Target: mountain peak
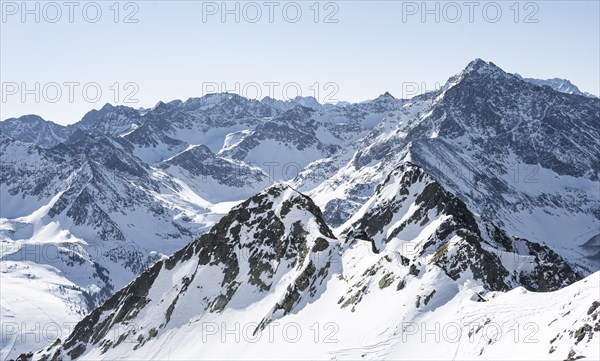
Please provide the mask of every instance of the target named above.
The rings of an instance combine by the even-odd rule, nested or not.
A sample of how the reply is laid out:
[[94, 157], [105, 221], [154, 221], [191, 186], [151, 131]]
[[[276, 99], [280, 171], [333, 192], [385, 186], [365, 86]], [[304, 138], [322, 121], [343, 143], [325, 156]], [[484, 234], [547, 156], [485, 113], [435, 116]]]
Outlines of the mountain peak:
[[321, 105], [317, 99], [315, 97], [311, 96], [304, 97], [300, 96], [296, 96], [298, 97], [294, 98], [293, 102], [302, 106], [307, 107], [313, 109], [317, 109]]
[[493, 63], [491, 62], [487, 62], [479, 58], [477, 58], [470, 62], [462, 72], [464, 74], [471, 74], [475, 73], [483, 75], [486, 74], [502, 74], [505, 72]]
[[376, 100], [395, 100], [396, 98], [387, 91], [386, 92], [375, 99]]
[[460, 73], [450, 77], [440, 91], [443, 93], [458, 84], [465, 80], [480, 82], [480, 80], [492, 79], [496, 79], [509, 76], [506, 72], [492, 62], [487, 62], [479, 58], [476, 58], [467, 65]]
[[104, 111], [109, 111], [115, 108], [116, 107], [109, 103], [107, 103], [99, 110]]
[[44, 148], [49, 148], [65, 140], [69, 132], [65, 126], [44, 119], [38, 115], [30, 114], [21, 116], [17, 118], [10, 118], [0, 122], [0, 130], [14, 139], [27, 143], [31, 143]]
[[548, 86], [553, 89], [559, 92], [567, 94], [571, 94], [583, 96], [591, 98], [595, 97], [594, 95], [581, 91], [578, 87], [569, 80], [568, 79], [558, 78], [557, 77], [549, 79], [523, 78], [520, 74], [515, 73], [514, 75], [518, 78], [524, 81], [540, 86]]
[[5, 120], [10, 120], [22, 122], [31, 123], [38, 123], [42, 124], [47, 122], [50, 123], [50, 121], [46, 120], [39, 116], [34, 114], [27, 114], [29, 115], [24, 115], [17, 118], [13, 118], [7, 119]]
[[154, 106], [152, 109], [157, 109], [165, 106], [166, 104], [162, 101], [158, 101]]

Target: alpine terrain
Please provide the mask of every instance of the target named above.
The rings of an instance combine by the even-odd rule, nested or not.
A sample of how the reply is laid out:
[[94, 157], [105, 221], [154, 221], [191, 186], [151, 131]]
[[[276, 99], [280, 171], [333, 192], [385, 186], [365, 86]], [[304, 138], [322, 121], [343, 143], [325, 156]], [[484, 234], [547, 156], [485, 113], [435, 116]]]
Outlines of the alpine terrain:
[[401, 100], [386, 92], [372, 100], [356, 103], [321, 104], [314, 98], [252, 100], [229, 92], [157, 104], [154, 108], [141, 110], [108, 104], [66, 127], [32, 114], [0, 122], [1, 360], [228, 359], [524, 359], [551, 360], [600, 359], [600, 98], [582, 92], [566, 79], [539, 80], [508, 73], [492, 63], [476, 58], [438, 90]]

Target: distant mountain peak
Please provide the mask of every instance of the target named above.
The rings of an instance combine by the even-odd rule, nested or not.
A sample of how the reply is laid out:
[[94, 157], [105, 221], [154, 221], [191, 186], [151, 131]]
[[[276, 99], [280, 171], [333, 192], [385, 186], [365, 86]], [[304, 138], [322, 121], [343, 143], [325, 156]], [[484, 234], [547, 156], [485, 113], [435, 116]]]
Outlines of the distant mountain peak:
[[109, 111], [115, 108], [116, 107], [109, 103], [107, 103], [99, 110], [104, 111]]
[[46, 122], [48, 121], [39, 116], [34, 114], [27, 114], [15, 119], [19, 119], [20, 121], [31, 122]]
[[523, 78], [520, 74], [516, 73], [514, 75], [518, 78], [524, 81], [540, 86], [548, 86], [556, 91], [567, 94], [572, 94], [593, 98], [597, 97], [592, 94], [586, 92], [582, 92], [577, 86], [567, 79], [559, 78], [544, 79], [528, 78]]
[[17, 121], [21, 123], [36, 124], [50, 124], [55, 125], [61, 127], [65, 127], [63, 126], [55, 123], [49, 120], [47, 120], [38, 115], [34, 114], [26, 114], [28, 115], [23, 115], [17, 118], [11, 118], [4, 120], [7, 121], [15, 122]]
[[376, 100], [395, 100], [396, 98], [387, 91], [385, 93], [379, 96]]
[[32, 143], [45, 148], [51, 147], [65, 140], [69, 132], [67, 127], [60, 125], [34, 114], [30, 114], [15, 118], [11, 118], [0, 122], [0, 129], [12, 138], [27, 143]]
[[158, 101], [154, 106], [152, 109], [153, 110], [159, 109], [167, 106], [166, 105], [163, 101]]
[[462, 72], [463, 75], [473, 74], [488, 75], [496, 75], [507, 74], [499, 67], [491, 62], [486, 62], [480, 58], [476, 58], [476, 59], [470, 62]]

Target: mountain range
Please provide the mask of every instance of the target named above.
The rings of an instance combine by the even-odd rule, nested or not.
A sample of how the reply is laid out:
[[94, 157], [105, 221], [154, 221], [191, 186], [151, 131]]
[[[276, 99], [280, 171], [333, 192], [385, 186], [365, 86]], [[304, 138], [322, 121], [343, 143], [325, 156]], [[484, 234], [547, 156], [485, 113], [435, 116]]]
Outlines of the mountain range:
[[[600, 358], [597, 342], [600, 330], [600, 99], [583, 93], [567, 81], [539, 81], [508, 73], [494, 64], [476, 58], [438, 90], [406, 99], [397, 99], [388, 93], [361, 103], [320, 104], [313, 98], [253, 100], [227, 93], [162, 103], [144, 111], [108, 104], [87, 114], [77, 123], [65, 127], [31, 115], [0, 121], [0, 224], [3, 333], [0, 358], [22, 360], [216, 358], [326, 358], [461, 359], [551, 359]], [[33, 331], [45, 337], [25, 337]]]

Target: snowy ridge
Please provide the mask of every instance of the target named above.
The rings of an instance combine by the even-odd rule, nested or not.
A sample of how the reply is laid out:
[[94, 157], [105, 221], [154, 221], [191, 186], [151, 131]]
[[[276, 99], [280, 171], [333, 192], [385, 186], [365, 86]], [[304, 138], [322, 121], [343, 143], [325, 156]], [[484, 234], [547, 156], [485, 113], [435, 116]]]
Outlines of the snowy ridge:
[[[240, 309], [259, 303], [264, 313], [256, 330], [260, 330], [270, 322], [300, 307], [314, 297], [319, 287], [328, 278], [328, 270], [337, 247], [331, 231], [323, 222], [319, 210], [309, 199], [286, 186], [274, 186], [235, 207], [209, 232], [165, 260], [158, 262], [78, 324], [72, 335], [64, 344], [64, 357], [76, 358], [93, 347], [100, 347], [105, 351], [116, 347], [130, 335], [124, 335], [115, 343], [110, 340], [113, 328], [126, 327], [131, 319], [137, 326], [133, 333], [148, 332], [147, 338], [136, 336], [138, 341], [137, 349], [157, 336], [187, 323], [191, 317], [199, 318], [212, 312], [225, 313], [227, 308]], [[113, 309], [120, 309], [116, 315]], [[273, 306], [265, 309], [270, 302]]]
[[569, 80], [557, 78], [547, 79], [522, 78], [519, 74], [515, 74], [515, 75], [530, 83], [535, 84], [539, 86], [548, 86], [557, 91], [563, 93], [569, 94], [573, 94], [588, 97], [598, 97], [586, 92], [581, 92], [578, 87], [570, 82]]
[[[520, 287], [506, 293], [504, 287], [485, 278], [478, 281], [478, 274], [493, 275], [492, 270], [503, 267], [497, 256], [479, 247], [478, 254], [470, 254], [465, 242], [477, 248], [464, 232], [466, 209], [445, 203], [451, 195], [434, 192], [420, 192], [419, 187], [437, 185], [416, 166], [408, 164], [396, 174], [390, 175], [367, 208], [373, 211], [377, 202], [390, 207], [394, 198], [409, 199], [424, 193], [429, 200], [423, 204], [458, 212], [449, 217], [442, 216], [436, 234], [445, 231], [441, 225], [453, 217], [447, 224], [454, 236], [433, 255], [407, 258], [393, 238], [383, 249], [377, 249], [375, 241], [358, 238], [356, 229], [344, 244], [339, 244], [323, 221], [320, 211], [309, 198], [286, 186], [274, 186], [235, 207], [209, 232], [165, 260], [157, 263], [81, 321], [67, 339], [35, 354], [21, 355], [23, 359], [57, 359], [139, 357], [146, 359], [230, 358], [236, 355], [266, 355], [274, 359], [292, 353], [303, 358], [383, 358], [406, 358], [406, 348], [411, 349], [409, 359], [445, 359], [450, 349], [457, 358], [497, 358], [500, 351], [505, 359], [518, 359], [525, 353], [537, 359], [573, 356], [595, 357], [597, 349], [593, 347], [594, 330], [600, 330], [600, 304], [593, 294], [598, 292], [598, 273], [553, 293], [531, 293]], [[310, 330], [316, 322], [324, 322], [332, 328], [330, 342], [319, 343], [311, 336], [289, 342], [285, 337], [267, 336], [274, 325], [293, 325], [302, 330]], [[418, 348], [423, 342], [419, 334], [425, 322], [459, 325], [452, 337], [430, 348]], [[393, 219], [414, 218], [415, 202], [411, 206], [398, 208], [391, 214]], [[446, 256], [450, 253], [457, 255], [466, 253], [469, 269], [452, 263]], [[535, 333], [516, 337], [507, 332], [512, 326], [527, 332], [532, 326]], [[226, 338], [223, 333], [232, 329], [244, 336]], [[539, 301], [547, 303], [542, 312], [531, 312]], [[429, 227], [420, 218], [414, 220], [426, 233]], [[529, 336], [535, 336], [535, 346], [528, 345]], [[474, 263], [482, 263], [483, 268], [473, 268]], [[518, 346], [507, 351], [506, 345]], [[387, 312], [373, 312], [382, 307]]]
[[453, 279], [463, 278], [466, 271], [471, 279], [481, 281], [487, 289], [504, 291], [519, 285], [534, 291], [550, 291], [559, 289], [582, 278], [567, 262], [547, 247], [521, 239], [513, 239], [496, 226], [478, 219], [459, 198], [448, 192], [415, 164], [405, 163], [390, 174], [360, 210], [341, 228], [349, 241], [366, 240], [370, 242], [375, 253], [391, 249], [405, 258], [405, 262], [435, 264], [443, 270]]

